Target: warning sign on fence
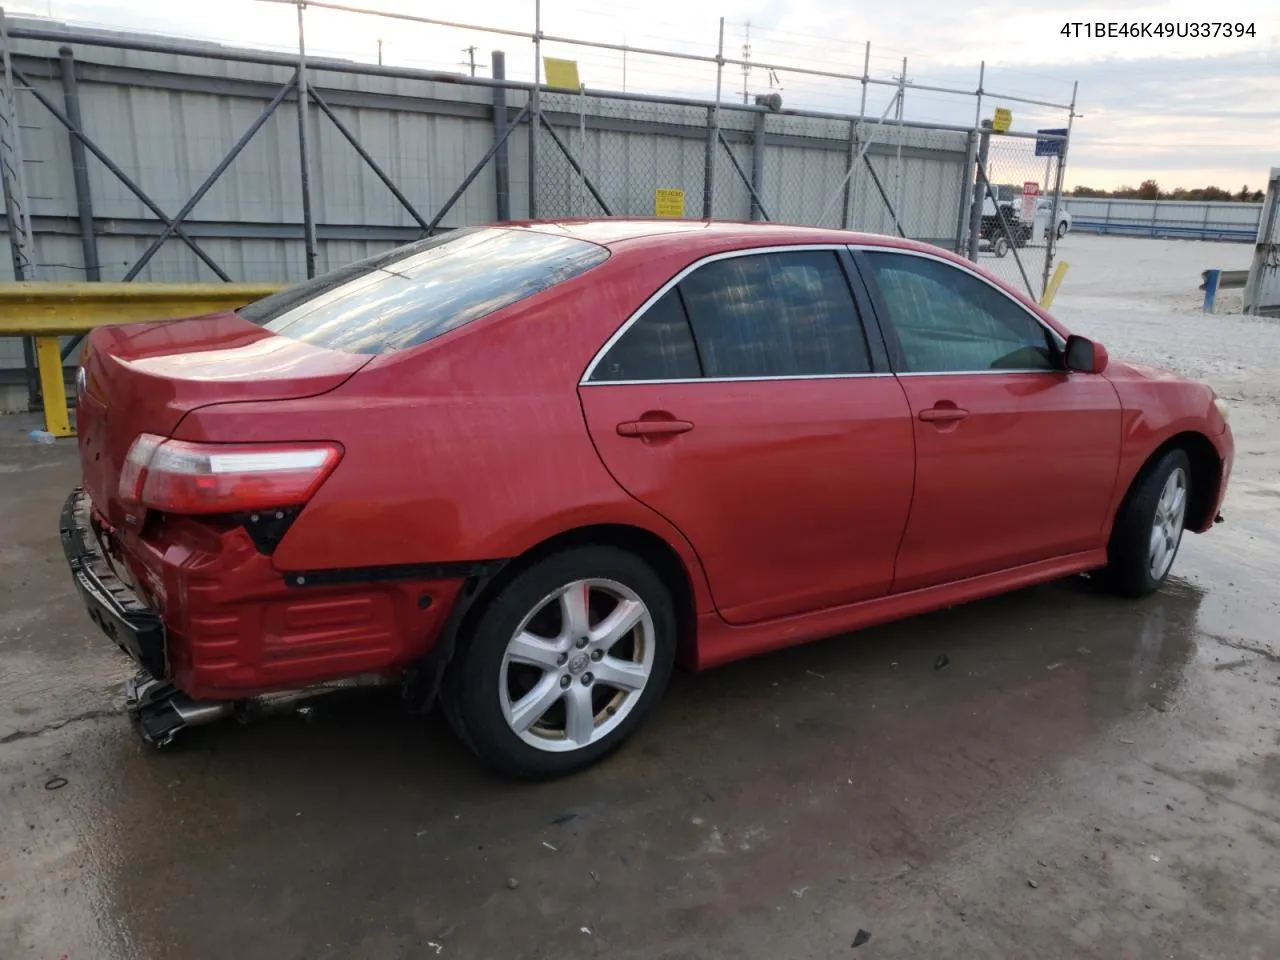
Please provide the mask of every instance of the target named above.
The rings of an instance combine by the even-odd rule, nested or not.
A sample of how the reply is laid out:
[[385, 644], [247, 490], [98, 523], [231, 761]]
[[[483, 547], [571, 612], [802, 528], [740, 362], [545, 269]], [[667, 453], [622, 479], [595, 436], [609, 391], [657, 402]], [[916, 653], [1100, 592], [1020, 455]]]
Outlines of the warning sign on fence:
[[579, 75], [577, 62], [573, 60], [545, 57], [543, 61], [546, 75], [546, 85], [550, 87], [575, 90], [579, 90], [581, 85]]
[[670, 218], [683, 218], [685, 214], [685, 193], [682, 189], [666, 188], [657, 188], [654, 194], [654, 200], [655, 216]]
[[992, 128], [995, 132], [1002, 133], [1008, 132], [1011, 126], [1012, 120], [1012, 113], [1010, 109], [1001, 107], [996, 107], [994, 113]]

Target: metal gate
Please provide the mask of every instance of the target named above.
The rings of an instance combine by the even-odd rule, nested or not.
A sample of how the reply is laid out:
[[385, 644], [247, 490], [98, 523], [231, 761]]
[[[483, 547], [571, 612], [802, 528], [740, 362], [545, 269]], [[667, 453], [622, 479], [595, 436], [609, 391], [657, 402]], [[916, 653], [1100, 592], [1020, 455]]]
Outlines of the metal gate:
[[966, 252], [968, 257], [1039, 302], [1053, 273], [1057, 242], [1066, 233], [1068, 220], [1061, 193], [1070, 131], [1041, 131], [1035, 138], [996, 133], [985, 120], [979, 133], [974, 168], [974, 181]]

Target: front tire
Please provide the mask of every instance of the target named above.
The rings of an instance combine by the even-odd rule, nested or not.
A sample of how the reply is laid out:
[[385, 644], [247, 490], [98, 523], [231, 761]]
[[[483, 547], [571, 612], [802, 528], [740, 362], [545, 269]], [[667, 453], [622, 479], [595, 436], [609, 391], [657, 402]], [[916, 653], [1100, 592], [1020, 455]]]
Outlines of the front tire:
[[1068, 231], [1068, 225], [1066, 221], [1061, 221], [1058, 226], [1056, 231], [1058, 240], [1065, 237]]
[[992, 243], [992, 251], [997, 258], [1004, 258], [1009, 251], [1010, 247], [1008, 239], [1003, 235], [998, 235]]
[[446, 712], [459, 735], [483, 762], [502, 774], [523, 779], [543, 779], [575, 772], [600, 760], [630, 737], [665, 691], [676, 653], [677, 626], [672, 597], [660, 577], [634, 554], [609, 546], [588, 546], [553, 554], [516, 575], [489, 603], [449, 669], [442, 695]]
[[1184, 451], [1176, 449], [1166, 453], [1140, 475], [1117, 515], [1108, 547], [1108, 564], [1103, 573], [1104, 582], [1115, 592], [1128, 597], [1141, 597], [1156, 591], [1168, 576], [1181, 541], [1191, 489], [1191, 472], [1189, 459]]

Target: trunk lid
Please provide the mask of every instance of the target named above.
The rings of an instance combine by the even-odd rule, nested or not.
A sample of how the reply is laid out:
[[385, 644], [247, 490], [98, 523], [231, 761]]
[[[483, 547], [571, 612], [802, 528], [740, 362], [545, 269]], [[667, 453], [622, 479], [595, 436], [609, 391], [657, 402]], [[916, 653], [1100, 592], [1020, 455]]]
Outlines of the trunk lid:
[[262, 401], [296, 399], [322, 394], [338, 387], [373, 358], [369, 356], [326, 349], [274, 334], [232, 312], [181, 320], [98, 328], [88, 336], [77, 391], [77, 429], [85, 488], [97, 509], [118, 527], [125, 517], [117, 492], [120, 471], [131, 445], [141, 432], [170, 437], [187, 412], [208, 404], [233, 401]]

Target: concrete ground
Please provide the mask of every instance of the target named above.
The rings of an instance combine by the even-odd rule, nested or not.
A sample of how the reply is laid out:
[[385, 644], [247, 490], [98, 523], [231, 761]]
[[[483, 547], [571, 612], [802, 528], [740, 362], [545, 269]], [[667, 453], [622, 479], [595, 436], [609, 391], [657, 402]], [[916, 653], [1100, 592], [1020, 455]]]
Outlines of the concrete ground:
[[[0, 958], [59, 958], [539, 958], [1275, 957], [1280, 954], [1280, 645], [1276, 634], [1280, 556], [1279, 324], [1193, 312], [1199, 270], [1248, 253], [1242, 247], [1069, 236], [1062, 255], [1073, 263], [1057, 311], [1073, 327], [1103, 339], [1115, 355], [1155, 360], [1212, 381], [1232, 400], [1239, 458], [1223, 526], [1185, 541], [1169, 586], [1139, 603], [1106, 598], [1078, 578], [677, 679], [655, 718], [621, 754], [586, 774], [551, 784], [519, 787], [484, 774], [435, 719], [405, 719], [387, 691], [350, 693], [242, 726], [234, 722], [195, 731], [175, 753], [155, 756], [141, 747], [118, 710], [117, 685], [129, 668], [87, 620], [69, 585], [55, 530], [58, 506], [77, 476], [72, 444], [32, 445], [29, 418], [0, 418]], [[1143, 262], [1138, 296], [1118, 264]]]

